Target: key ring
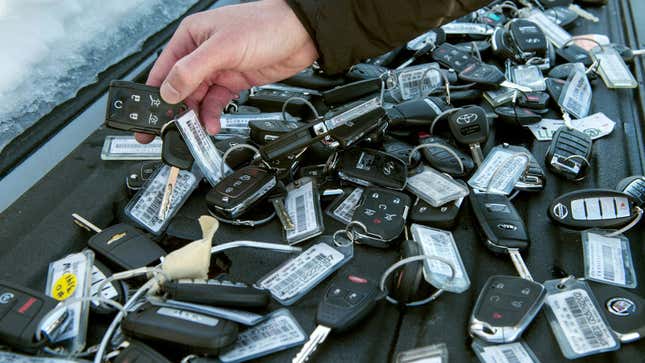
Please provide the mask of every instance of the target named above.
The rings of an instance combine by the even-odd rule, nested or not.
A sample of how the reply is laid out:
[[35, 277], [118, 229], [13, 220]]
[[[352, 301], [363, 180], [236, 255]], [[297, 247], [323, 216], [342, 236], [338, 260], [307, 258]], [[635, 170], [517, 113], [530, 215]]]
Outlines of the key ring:
[[[444, 263], [450, 268], [451, 273], [448, 282], [452, 282], [455, 277], [455, 269], [450, 262], [442, 258], [436, 256], [419, 255], [406, 258], [399, 261], [390, 266], [382, 275], [379, 285], [380, 290], [386, 294], [385, 298], [389, 302], [396, 305], [402, 304], [399, 301], [389, 296], [389, 292], [385, 286], [385, 283], [390, 274], [399, 268], [411, 262], [424, 261], [430, 262], [434, 260]], [[443, 289], [439, 289], [425, 299], [403, 304], [406, 306], [411, 307], [424, 305], [437, 299], [445, 290]]]
[[[337, 230], [332, 236], [333, 241], [336, 246], [341, 247], [348, 247], [355, 243], [360, 244], [357, 240], [356, 236], [353, 230], [349, 230], [353, 226], [357, 226], [361, 227], [366, 234], [368, 233], [367, 228], [364, 224], [358, 221], [352, 221], [346, 225], [345, 229]], [[342, 244], [338, 242], [337, 237], [341, 233], [345, 233], [345, 236], [349, 238], [350, 243]]]
[[226, 150], [222, 156], [221, 168], [220, 172], [222, 176], [225, 175], [225, 170], [226, 160], [232, 151], [242, 149], [247, 149], [251, 150], [255, 153], [253, 159], [260, 157], [261, 162], [268, 168], [271, 168], [269, 164], [261, 158], [260, 151], [255, 147], [249, 144], [237, 144]]
[[[586, 157], [580, 155], [574, 154], [576, 155], [571, 155], [563, 159], [564, 162], [568, 161], [572, 159], [577, 159], [581, 160], [585, 163], [587, 167], [591, 167], [591, 165], [589, 161]], [[585, 179], [587, 175], [583, 175], [583, 176], [579, 178], [573, 179], [573, 181], [578, 182], [579, 182]]]
[[412, 165], [412, 160], [414, 153], [424, 148], [429, 148], [434, 147], [443, 149], [446, 151], [456, 159], [461, 170], [461, 174], [465, 174], [465, 168], [462, 161], [457, 154], [453, 150], [446, 146], [441, 144], [435, 143], [429, 143], [425, 144], [418, 145], [412, 149], [408, 158], [408, 165]]
[[267, 217], [257, 220], [245, 220], [237, 219], [233, 220], [224, 218], [215, 214], [209, 209], [208, 212], [211, 216], [220, 221], [224, 223], [233, 225], [253, 227], [265, 224], [272, 220], [276, 215], [275, 210]]
[[289, 104], [293, 101], [297, 100], [301, 101], [307, 105], [314, 114], [316, 119], [321, 119], [321, 117], [318, 112], [310, 101], [302, 97], [296, 96], [288, 98], [284, 103], [283, 102], [281, 114], [284, 121], [288, 121], [286, 117], [286, 109]]

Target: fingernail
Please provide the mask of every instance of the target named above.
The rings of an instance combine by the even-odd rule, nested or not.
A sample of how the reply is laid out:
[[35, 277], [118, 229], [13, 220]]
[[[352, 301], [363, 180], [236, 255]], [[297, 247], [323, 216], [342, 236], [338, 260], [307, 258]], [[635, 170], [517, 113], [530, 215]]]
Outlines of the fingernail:
[[180, 101], [180, 94], [169, 82], [165, 81], [161, 84], [160, 92], [162, 99], [168, 103], [174, 104], [179, 102]]
[[238, 94], [233, 94], [232, 98], [235, 99], [239, 99], [240, 97], [240, 95]]

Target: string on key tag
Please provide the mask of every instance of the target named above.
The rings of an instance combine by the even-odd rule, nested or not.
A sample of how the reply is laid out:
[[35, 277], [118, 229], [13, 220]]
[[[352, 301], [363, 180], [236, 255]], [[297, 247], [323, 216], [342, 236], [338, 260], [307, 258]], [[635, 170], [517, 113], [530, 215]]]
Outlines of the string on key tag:
[[322, 119], [318, 112], [312, 103], [308, 100], [302, 97], [295, 96], [289, 98], [283, 103], [281, 111], [283, 121], [288, 121], [288, 120], [286, 116], [286, 112], [287, 106], [291, 103], [295, 101], [300, 101], [307, 105], [315, 116], [315, 120], [319, 120]]
[[644, 213], [643, 209], [637, 206], [635, 207], [637, 215], [635, 219], [625, 226], [613, 232], [607, 234], [604, 236], [610, 237], [614, 237], [623, 234], [628, 231], [634, 227], [639, 223], [642, 218]]

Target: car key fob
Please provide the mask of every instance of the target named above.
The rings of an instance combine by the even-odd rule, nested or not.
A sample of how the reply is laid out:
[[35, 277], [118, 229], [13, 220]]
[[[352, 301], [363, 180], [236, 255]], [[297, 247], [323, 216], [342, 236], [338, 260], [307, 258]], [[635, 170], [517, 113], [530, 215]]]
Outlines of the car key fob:
[[627, 343], [642, 339], [645, 335], [645, 300], [644, 298], [625, 289], [614, 286], [588, 281], [589, 286], [593, 292], [612, 330], [622, 343]]
[[111, 82], [109, 87], [107, 108], [106, 113], [106, 125], [111, 128], [127, 131], [139, 132], [156, 135], [160, 135], [162, 126], [174, 119], [180, 114], [187, 110], [187, 106], [180, 104], [173, 105], [165, 103], [160, 97], [159, 88], [144, 85], [133, 82], [116, 80]]
[[631, 176], [621, 180], [617, 185], [616, 190], [622, 192], [631, 196], [635, 201], [639, 207], [645, 207], [645, 176]]
[[408, 171], [407, 170], [407, 161], [405, 162], [396, 157], [381, 151], [365, 148], [353, 148], [344, 150], [338, 153], [336, 161], [332, 165], [338, 172], [339, 178], [348, 181], [364, 186], [370, 186], [375, 185], [389, 188], [397, 190], [403, 190], [406, 184]]
[[326, 76], [320, 72], [318, 72], [311, 67], [309, 67], [290, 77], [280, 82], [290, 86], [299, 87], [316, 90], [326, 90], [343, 84], [346, 80], [342, 77], [334, 77]]
[[[462, 177], [470, 174], [474, 170], [475, 165], [471, 157], [441, 138], [434, 136], [420, 137], [419, 144], [435, 144], [441, 146], [433, 146], [422, 148], [421, 152], [424, 157], [430, 166], [442, 172], [455, 177]], [[461, 165], [463, 165], [463, 171], [455, 156], [456, 155], [461, 161]]]
[[554, 199], [549, 206], [548, 213], [549, 217], [555, 222], [565, 227], [576, 229], [583, 229], [600, 228], [605, 229], [618, 228], [627, 224], [636, 218], [637, 214], [635, 207], [634, 201], [630, 195], [609, 189], [583, 189], [564, 194]]
[[121, 329], [126, 336], [174, 347], [184, 348], [192, 353], [204, 353], [217, 354], [220, 349], [234, 342], [238, 334], [238, 325], [233, 322], [201, 313], [196, 313], [188, 310], [166, 307], [158, 307], [146, 302], [133, 311], [129, 312], [124, 318], [121, 324]]
[[[441, 229], [453, 229], [456, 225], [460, 210], [463, 203], [464, 197], [463, 197], [438, 207], [434, 207], [425, 201], [419, 198], [411, 208], [408, 218], [410, 222], [424, 225]], [[457, 180], [459, 182], [466, 184], [462, 180]]]
[[220, 181], [206, 196], [206, 200], [209, 210], [216, 215], [220, 215], [228, 219], [234, 219], [241, 215], [262, 200], [277, 184], [276, 177], [271, 173], [265, 169], [254, 166], [248, 166], [237, 170]]
[[209, 280], [185, 280], [173, 281], [165, 283], [163, 287], [164, 291], [170, 299], [194, 303], [225, 307], [240, 308], [265, 308], [269, 303], [270, 299], [270, 295], [267, 290], [263, 290], [251, 287], [243, 283], [217, 279]]
[[127, 191], [129, 196], [131, 197], [143, 187], [148, 179], [153, 175], [162, 164], [158, 161], [144, 161], [129, 167], [125, 182]]
[[564, 63], [556, 66], [551, 69], [548, 73], [548, 77], [559, 79], [566, 81], [571, 73], [579, 69], [579, 64], [573, 63]]
[[499, 194], [470, 192], [469, 198], [472, 209], [477, 221], [478, 229], [487, 247], [494, 252], [501, 254], [507, 253], [509, 249], [515, 249], [522, 251], [528, 249], [530, 243], [524, 222], [519, 214], [507, 196]]
[[565, 29], [569, 28], [576, 23], [574, 22], [579, 18], [578, 14], [571, 10], [567, 7], [561, 6], [557, 6], [545, 10], [544, 15], [548, 17], [552, 21], [556, 24]]
[[[312, 103], [312, 95], [285, 89], [274, 89], [270, 88], [254, 87], [249, 94], [248, 99], [245, 104], [256, 107], [265, 112], [281, 112], [284, 104], [287, 100], [293, 97], [300, 97]], [[297, 117], [308, 118], [312, 116], [311, 111], [304, 101], [300, 100], [294, 100], [289, 103], [286, 108], [286, 112]]]
[[524, 19], [513, 19], [507, 24], [508, 34], [514, 47], [514, 55], [516, 60], [527, 60], [533, 57], [545, 58], [547, 47], [546, 37], [540, 27], [532, 21]]
[[449, 69], [453, 69], [457, 72], [462, 72], [471, 65], [480, 62], [479, 60], [466, 51], [449, 43], [444, 43], [436, 47], [432, 52], [432, 58], [440, 64]]
[[187, 170], [191, 169], [194, 159], [178, 128], [174, 122], [170, 122], [163, 127], [161, 133], [161, 137], [163, 141], [162, 146], [162, 152], [161, 154], [163, 163], [177, 168], [183, 170]]
[[552, 102], [552, 106], [558, 108], [560, 107], [558, 101], [566, 83], [567, 80], [550, 77], [545, 79], [546, 88]]
[[437, 116], [451, 107], [442, 99], [438, 97], [428, 97], [423, 99], [415, 99], [407, 101], [394, 105], [386, 110], [387, 114], [390, 119], [390, 128], [417, 126], [426, 127], [430, 126], [432, 122]]
[[532, 321], [543, 305], [546, 293], [543, 285], [533, 281], [513, 276], [496, 275], [489, 278], [481, 290], [470, 318], [469, 329], [471, 336], [479, 338], [491, 343], [510, 343], [517, 340]]
[[389, 70], [388, 68], [373, 64], [363, 63], [359, 63], [352, 66], [346, 74], [347, 78], [355, 81], [372, 79], [376, 78], [380, 78], [383, 74]]
[[578, 180], [584, 176], [587, 168], [590, 166], [590, 161], [592, 149], [592, 140], [590, 136], [576, 129], [570, 129], [565, 126], [561, 126], [554, 134], [545, 156], [545, 164], [555, 173], [564, 177], [569, 180]]
[[381, 248], [386, 248], [392, 246], [392, 242], [399, 237], [403, 230], [411, 202], [410, 197], [405, 193], [396, 191], [378, 188], [366, 188], [362, 194], [360, 202], [354, 211], [352, 220], [361, 223], [366, 229], [358, 227], [353, 230], [359, 243]]
[[382, 82], [380, 78], [373, 78], [371, 79], [359, 80], [336, 87], [322, 93], [322, 96], [325, 103], [330, 106], [337, 105], [341, 105], [378, 92], [380, 91]]
[[149, 346], [137, 340], [130, 340], [128, 346], [119, 353], [115, 358], [114, 363], [153, 363], [151, 362], [160, 363], [172, 363], [167, 358]]
[[530, 109], [522, 107], [514, 106], [502, 106], [494, 109], [495, 114], [497, 114], [499, 120], [509, 125], [514, 126], [524, 126], [533, 124], [542, 121], [542, 116]]
[[165, 251], [156, 243], [149, 238], [144, 232], [128, 224], [120, 223], [104, 229], [100, 232], [90, 238], [88, 242], [89, 247], [112, 264], [118, 271], [129, 270], [151, 265], [159, 262], [161, 257], [166, 255]]
[[[582, 63], [586, 67], [593, 65], [593, 61], [589, 54], [586, 50], [581, 47], [574, 44], [571, 44], [566, 47], [556, 49], [556, 54], [565, 60], [570, 63]], [[566, 77], [562, 78], [566, 80]], [[568, 64], [567, 62], [563, 64]], [[559, 76], [555, 78], [560, 78]], [[589, 74], [592, 75], [592, 73]]]
[[305, 125], [304, 123], [280, 120], [253, 120], [249, 122], [250, 134], [250, 138], [256, 145], [264, 145], [279, 138], [279, 137], [288, 133]]
[[519, 106], [535, 110], [543, 110], [547, 109], [550, 98], [549, 94], [545, 92], [531, 92], [527, 93], [521, 93], [517, 100]]

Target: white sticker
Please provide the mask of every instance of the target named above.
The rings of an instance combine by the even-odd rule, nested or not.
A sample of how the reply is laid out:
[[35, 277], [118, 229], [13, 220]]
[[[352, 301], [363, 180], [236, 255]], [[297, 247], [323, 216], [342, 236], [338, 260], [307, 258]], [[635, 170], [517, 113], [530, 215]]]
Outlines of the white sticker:
[[623, 256], [622, 242], [620, 238], [609, 237], [594, 233], [587, 233], [588, 243], [585, 250], [591, 263], [589, 267], [589, 277], [597, 280], [602, 281], [620, 284], [625, 284], [626, 280], [625, 271], [625, 263]]
[[218, 319], [208, 316], [185, 310], [173, 309], [175, 308], [162, 307], [155, 312], [160, 315], [192, 322], [195, 323], [212, 327], [215, 327], [219, 323]]
[[435, 88], [441, 84], [442, 80], [439, 69], [431, 65], [426, 64], [413, 67], [409, 67], [397, 72], [396, 81], [400, 90], [402, 100], [408, 100], [420, 98], [426, 96]]
[[162, 141], [159, 137], [154, 138], [153, 141], [147, 144], [141, 144], [132, 136], [113, 136], [110, 138], [106, 137], [105, 142], [107, 143], [109, 139], [109, 152], [115, 154], [149, 154], [153, 156], [161, 157]]
[[[283, 121], [282, 113], [276, 112], [271, 113], [245, 114], [221, 114], [220, 121], [221, 128], [231, 131], [235, 130], [240, 131], [244, 131], [249, 130], [249, 123], [252, 121]], [[286, 114], [288, 121], [294, 120], [293, 116]]]
[[380, 102], [379, 98], [373, 98], [350, 109], [337, 115], [332, 117], [328, 120], [325, 121], [325, 124], [329, 130], [330, 130], [347, 123], [380, 107]]
[[319, 243], [314, 245], [293, 259], [261, 281], [259, 287], [270, 291], [273, 296], [281, 300], [286, 300], [294, 297], [302, 291], [306, 291], [314, 286], [323, 275], [343, 261], [345, 257], [342, 253], [325, 243]]
[[510, 150], [506, 150], [502, 147], [495, 147], [488, 155], [472, 177], [468, 180], [468, 184], [474, 189], [481, 191], [492, 193], [509, 194], [526, 170], [529, 160], [528, 155]]
[[[575, 129], [584, 133], [590, 136], [593, 141], [610, 134], [614, 129], [616, 123], [609, 118], [602, 112], [599, 112], [583, 118], [571, 120], [571, 126]], [[538, 122], [527, 126], [534, 136], [539, 141], [547, 141], [552, 140], [554, 134], [560, 127], [565, 126], [564, 120], [554, 119], [549, 119], [545, 118]]]
[[567, 341], [571, 348], [576, 354], [581, 355], [614, 347], [616, 343], [609, 329], [604, 322], [600, 314], [595, 307], [593, 302], [587, 292], [583, 289], [578, 288], [554, 294], [548, 295], [545, 302], [551, 309], [556, 319], [559, 326], [562, 330]]
[[299, 345], [304, 342], [307, 337], [298, 323], [295, 318], [285, 309], [274, 312], [269, 319], [239, 334], [236, 340], [231, 347], [226, 349], [218, 358], [224, 363], [238, 363], [260, 357], [268, 354]]
[[346, 223], [350, 223], [351, 222], [356, 208], [358, 204], [363, 193], [363, 188], [356, 188], [331, 212], [340, 219]]
[[297, 239], [302, 236], [316, 231], [319, 227], [316, 212], [315, 202], [313, 190], [313, 182], [308, 182], [292, 190], [289, 190], [284, 202], [286, 210], [294, 225], [293, 229], [286, 232], [286, 236], [289, 241]]
[[[130, 210], [130, 217], [138, 222], [154, 233], [159, 232], [167, 220], [161, 220], [158, 216], [170, 168], [164, 164], [153, 179], [148, 181], [147, 187], [141, 193], [139, 198], [132, 206]], [[188, 193], [191, 192], [198, 182], [197, 178], [190, 172], [185, 170], [180, 170], [172, 195], [168, 215], [172, 215], [181, 205], [186, 198]]]
[[564, 110], [576, 118], [581, 118], [588, 115], [591, 103], [592, 91], [591, 86], [584, 71], [576, 70], [568, 79], [559, 98], [558, 103]]
[[468, 190], [465, 186], [458, 183], [449, 177], [429, 167], [424, 167], [424, 171], [408, 178], [406, 187], [414, 194], [434, 207], [438, 207], [452, 201], [468, 195]]
[[[223, 178], [222, 171], [222, 159], [211, 138], [207, 135], [194, 111], [191, 110], [176, 120], [176, 124], [197, 164], [210, 184], [214, 186]], [[231, 169], [225, 165], [225, 173], [229, 173]]]
[[493, 29], [485, 24], [475, 23], [453, 22], [444, 25], [440, 27], [447, 34], [461, 34], [484, 35], [488, 35], [492, 34]]
[[592, 57], [599, 62], [599, 67], [598, 71], [608, 88], [634, 88], [638, 86], [638, 83], [622, 58], [614, 48], [610, 47], [603, 47], [601, 51], [596, 51], [592, 52]]
[[571, 40], [572, 36], [566, 31], [561, 27], [552, 21], [541, 11], [537, 9], [532, 9], [529, 14], [528, 19], [538, 25], [544, 33], [546, 38], [550, 41], [558, 48], [563, 47], [567, 42]]
[[480, 353], [484, 363], [533, 363], [534, 361], [521, 343], [512, 343], [508, 344], [491, 345], [483, 347]]
[[546, 85], [545, 80], [539, 67], [532, 65], [524, 66], [520, 65], [512, 68], [512, 74], [513, 82], [515, 83], [529, 88], [533, 91], [542, 91], [546, 90]]
[[[92, 267], [91, 284], [91, 288], [90, 293], [92, 297], [98, 297], [99, 293], [98, 289], [100, 284], [105, 281], [106, 277], [94, 264]], [[101, 297], [108, 299], [112, 299], [118, 296], [118, 293], [112, 283], [106, 283], [101, 292]], [[91, 303], [95, 306], [99, 306], [101, 303], [98, 301], [92, 301]]]

